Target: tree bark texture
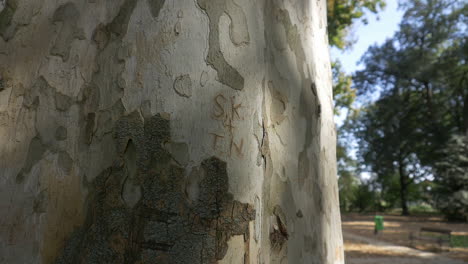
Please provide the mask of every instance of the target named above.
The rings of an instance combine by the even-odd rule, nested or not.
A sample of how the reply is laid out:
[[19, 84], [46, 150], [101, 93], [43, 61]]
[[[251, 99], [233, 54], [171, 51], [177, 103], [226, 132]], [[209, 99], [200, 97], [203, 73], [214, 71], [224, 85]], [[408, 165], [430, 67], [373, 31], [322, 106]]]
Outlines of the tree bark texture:
[[0, 192], [0, 263], [315, 263], [343, 263], [343, 255], [335, 160], [335, 129], [333, 121], [330, 62], [326, 31], [326, 1], [232, 0], [7, 0], [0, 3]]

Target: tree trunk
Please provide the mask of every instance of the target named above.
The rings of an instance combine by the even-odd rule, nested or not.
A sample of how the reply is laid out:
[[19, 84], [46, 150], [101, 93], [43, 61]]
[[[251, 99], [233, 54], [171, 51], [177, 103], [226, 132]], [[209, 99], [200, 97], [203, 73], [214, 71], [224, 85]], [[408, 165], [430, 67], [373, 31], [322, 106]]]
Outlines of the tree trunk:
[[398, 166], [399, 170], [400, 186], [400, 196], [402, 211], [402, 215], [406, 216], [409, 215], [409, 212], [407, 204], [407, 195], [408, 189], [407, 191], [408, 184], [407, 177], [404, 171], [403, 165], [402, 162], [399, 162]]
[[464, 97], [463, 106], [463, 127], [464, 131], [463, 131], [468, 138], [468, 93], [467, 91]]
[[330, 65], [326, 34], [326, 1], [173, 0], [56, 1], [48, 0], [7, 0], [0, 13], [0, 191], [1, 198], [0, 263], [343, 263], [343, 254], [335, 161], [335, 129], [333, 121]]

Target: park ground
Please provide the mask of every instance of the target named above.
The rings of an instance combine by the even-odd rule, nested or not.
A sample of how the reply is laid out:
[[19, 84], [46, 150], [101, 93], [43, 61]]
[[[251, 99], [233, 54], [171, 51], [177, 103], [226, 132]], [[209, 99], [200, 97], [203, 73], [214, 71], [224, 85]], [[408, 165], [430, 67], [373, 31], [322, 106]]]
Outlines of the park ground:
[[[347, 264], [359, 264], [363, 263], [376, 264], [434, 264], [438, 263], [445, 264], [457, 264], [468, 263], [468, 223], [453, 223], [445, 221], [442, 216], [403, 216], [388, 214], [383, 214], [385, 227], [384, 231], [374, 236], [374, 214], [343, 214], [342, 219], [343, 234], [345, 245], [345, 255]], [[447, 229], [451, 230], [453, 238], [450, 246], [446, 245], [440, 247], [439, 245], [417, 240], [410, 242], [409, 235], [412, 232], [417, 235], [421, 227], [427, 227]]]

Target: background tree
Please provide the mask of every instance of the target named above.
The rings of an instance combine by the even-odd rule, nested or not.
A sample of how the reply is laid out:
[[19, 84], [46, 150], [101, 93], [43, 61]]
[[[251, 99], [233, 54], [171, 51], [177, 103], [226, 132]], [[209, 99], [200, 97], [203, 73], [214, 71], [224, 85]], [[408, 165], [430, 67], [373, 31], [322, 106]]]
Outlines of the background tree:
[[[363, 1], [351, 0], [327, 0], [328, 33], [329, 43], [332, 48], [336, 48], [340, 50], [346, 50], [352, 46], [353, 40], [349, 38], [349, 33], [353, 23], [358, 21], [362, 21], [366, 23], [367, 19], [365, 15], [366, 11], [375, 14], [385, 7], [385, 1], [381, 0], [367, 0]], [[344, 124], [337, 127], [337, 137], [338, 135], [337, 148], [338, 174], [340, 178], [339, 183], [341, 207], [345, 211], [351, 208], [350, 204], [354, 199], [354, 192], [359, 182], [357, 171], [356, 162], [350, 154], [350, 146], [348, 144], [350, 137], [347, 126]], [[332, 63], [334, 110], [336, 116], [352, 114], [352, 105], [356, 97], [356, 91], [352, 84], [352, 77], [344, 72], [341, 64], [339, 60], [335, 59]]]
[[366, 69], [357, 72], [353, 77], [355, 86], [363, 97], [379, 97], [376, 101], [368, 100], [368, 105], [359, 118], [357, 124], [357, 136], [360, 141], [361, 162], [381, 178], [387, 178], [397, 174], [400, 179], [400, 197], [403, 214], [409, 213], [406, 204], [408, 188], [419, 179], [438, 178], [440, 183], [444, 181], [440, 170], [435, 170], [436, 163], [449, 153], [441, 151], [454, 133], [465, 133], [465, 116], [467, 87], [466, 54], [466, 40], [467, 34], [465, 28], [467, 4], [459, 1], [437, 0], [429, 0], [423, 1], [406, 1], [402, 6], [406, 10], [399, 30], [392, 39], [387, 40], [383, 45], [370, 47], [362, 59]]
[[436, 185], [435, 186], [434, 193], [436, 206], [441, 209], [442, 212], [447, 215], [450, 220], [457, 220], [468, 221], [468, 137], [464, 135], [454, 135], [448, 142], [446, 147], [441, 150], [443, 156], [435, 165], [437, 173], [435, 180]]

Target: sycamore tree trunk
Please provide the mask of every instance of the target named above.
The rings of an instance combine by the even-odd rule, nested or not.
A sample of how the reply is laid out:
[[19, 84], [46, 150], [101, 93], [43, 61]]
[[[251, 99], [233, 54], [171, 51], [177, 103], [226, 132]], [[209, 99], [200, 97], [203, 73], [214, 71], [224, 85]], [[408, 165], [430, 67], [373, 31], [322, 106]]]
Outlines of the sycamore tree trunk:
[[0, 263], [343, 263], [343, 255], [335, 162], [335, 130], [333, 120], [330, 65], [326, 31], [326, 1], [320, 0], [215, 0], [1, 0], [0, 9]]

